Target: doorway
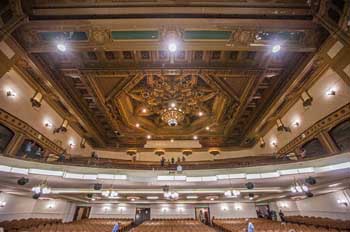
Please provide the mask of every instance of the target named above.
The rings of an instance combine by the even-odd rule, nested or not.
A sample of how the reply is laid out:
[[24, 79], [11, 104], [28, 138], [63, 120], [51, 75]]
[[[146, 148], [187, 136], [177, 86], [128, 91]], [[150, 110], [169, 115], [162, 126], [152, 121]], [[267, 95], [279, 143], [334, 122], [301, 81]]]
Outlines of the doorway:
[[150, 220], [150, 216], [151, 212], [150, 208], [136, 208], [135, 220], [135, 224], [138, 225], [144, 222], [145, 221], [146, 221]]
[[73, 221], [76, 221], [89, 218], [91, 209], [91, 207], [83, 206], [77, 206], [75, 210], [75, 212], [74, 216]]
[[195, 214], [196, 220], [200, 221], [205, 224], [208, 225], [210, 225], [210, 211], [209, 207], [196, 207], [195, 210]]

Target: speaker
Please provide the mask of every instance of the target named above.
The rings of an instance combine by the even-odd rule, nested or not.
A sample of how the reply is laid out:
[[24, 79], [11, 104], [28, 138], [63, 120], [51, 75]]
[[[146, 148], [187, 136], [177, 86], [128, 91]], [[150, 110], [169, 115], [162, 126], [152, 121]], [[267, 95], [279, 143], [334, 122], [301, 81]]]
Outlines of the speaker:
[[254, 189], [255, 186], [254, 185], [252, 182], [249, 182], [245, 184], [246, 188], [249, 189]]
[[28, 183], [29, 181], [29, 179], [27, 178], [21, 177], [23, 178], [18, 179], [17, 184], [20, 185], [24, 185]]
[[102, 188], [102, 184], [97, 183], [95, 184], [94, 185], [94, 190], [101, 190]]
[[311, 185], [315, 185], [317, 183], [316, 179], [310, 176], [311, 177], [306, 178], [305, 181], [307, 184]]

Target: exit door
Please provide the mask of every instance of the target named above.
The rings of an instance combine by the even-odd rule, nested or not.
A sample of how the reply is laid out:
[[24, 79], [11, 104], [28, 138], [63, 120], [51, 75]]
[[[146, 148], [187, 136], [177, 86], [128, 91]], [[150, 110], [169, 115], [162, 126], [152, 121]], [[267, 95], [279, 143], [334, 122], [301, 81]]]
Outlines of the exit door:
[[145, 221], [150, 220], [150, 208], [136, 208], [135, 220], [135, 224], [138, 225], [144, 222]]
[[74, 216], [73, 221], [76, 221], [89, 218], [90, 213], [91, 209], [91, 207], [77, 206], [75, 211], [75, 215]]

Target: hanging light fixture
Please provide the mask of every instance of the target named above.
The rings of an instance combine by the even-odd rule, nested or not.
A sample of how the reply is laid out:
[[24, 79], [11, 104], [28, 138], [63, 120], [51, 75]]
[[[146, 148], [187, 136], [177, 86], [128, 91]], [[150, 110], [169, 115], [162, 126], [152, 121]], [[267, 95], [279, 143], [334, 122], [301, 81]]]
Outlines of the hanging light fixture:
[[232, 198], [236, 198], [240, 195], [240, 191], [236, 190], [229, 190], [224, 193], [225, 197]]
[[164, 198], [168, 199], [169, 200], [177, 200], [179, 198], [179, 194], [175, 191], [170, 191], [170, 190], [169, 186], [164, 186], [163, 189], [164, 194]]
[[293, 184], [290, 188], [290, 191], [293, 193], [304, 193], [302, 192], [306, 193], [309, 192], [309, 188], [306, 183], [301, 183], [301, 182], [294, 179], [294, 183]]
[[41, 107], [41, 103], [43, 99], [43, 95], [39, 92], [36, 92], [35, 94], [30, 100], [32, 104], [32, 107], [39, 108]]
[[117, 194], [119, 193], [113, 190], [105, 190], [101, 192], [102, 196], [109, 198], [114, 198], [118, 197], [119, 194]]
[[51, 189], [48, 185], [47, 181], [44, 182], [37, 186], [35, 186], [32, 188], [32, 192], [35, 194], [40, 195], [45, 194], [49, 194], [51, 193]]

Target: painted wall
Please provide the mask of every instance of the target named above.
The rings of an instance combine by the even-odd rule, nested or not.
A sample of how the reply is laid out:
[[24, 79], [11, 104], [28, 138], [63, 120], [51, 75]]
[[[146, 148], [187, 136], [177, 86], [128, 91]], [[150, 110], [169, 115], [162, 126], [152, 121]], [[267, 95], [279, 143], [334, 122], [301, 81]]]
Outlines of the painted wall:
[[294, 201], [281, 201], [277, 202], [278, 207], [284, 211], [285, 215], [294, 215], [311, 216], [332, 218], [335, 219], [350, 220], [350, 206], [346, 207], [343, 205], [337, 203], [338, 200], [346, 200], [349, 205], [350, 197], [349, 199], [350, 194], [350, 190], [339, 191], [315, 197], [297, 201], [293, 202]]
[[0, 208], [0, 221], [16, 219], [25, 218], [48, 218], [61, 219], [64, 221], [69, 221], [71, 217], [70, 209], [72, 204], [70, 202], [63, 200], [35, 200], [31, 198], [27, 197], [18, 196], [10, 194], [0, 193], [0, 200], [6, 202], [5, 206]]
[[136, 207], [145, 208], [151, 208], [151, 218], [195, 218], [195, 207], [210, 207], [210, 215], [219, 218], [256, 218], [255, 204], [251, 203], [218, 203], [216, 204], [157, 204], [147, 205], [125, 204], [104, 204], [92, 205], [92, 208], [90, 216], [92, 218], [135, 218]]

